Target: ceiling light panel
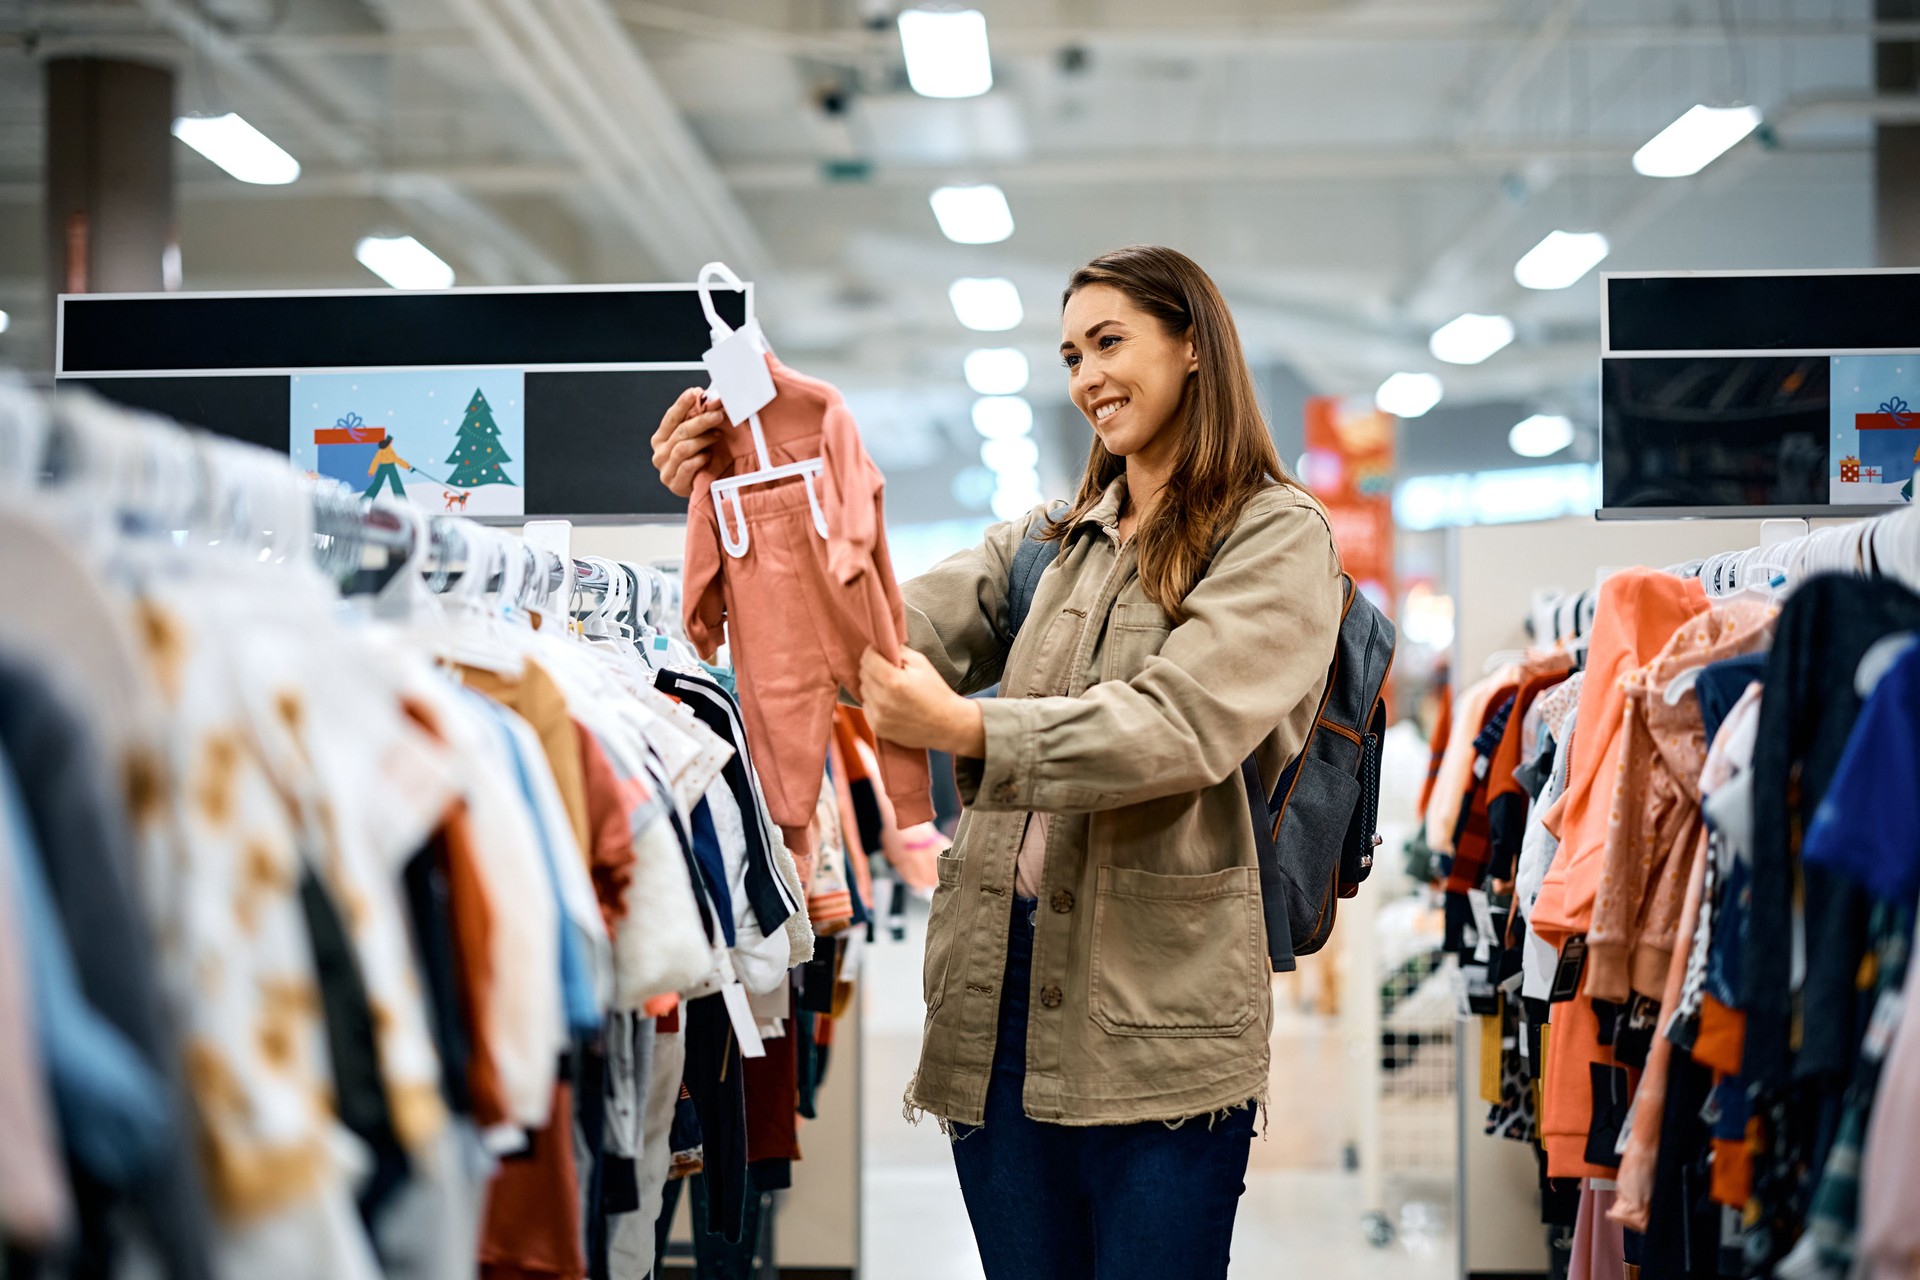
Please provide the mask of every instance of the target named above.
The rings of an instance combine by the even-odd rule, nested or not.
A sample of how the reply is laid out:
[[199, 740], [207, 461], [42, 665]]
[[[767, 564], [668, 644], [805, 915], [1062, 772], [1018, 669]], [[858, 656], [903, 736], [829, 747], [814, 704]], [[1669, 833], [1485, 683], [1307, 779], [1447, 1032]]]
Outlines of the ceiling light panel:
[[989, 244], [1006, 240], [1015, 228], [1009, 204], [1001, 188], [992, 183], [968, 186], [944, 186], [931, 192], [930, 204], [942, 233], [951, 241], [964, 244]]
[[1521, 457], [1536, 458], [1548, 457], [1570, 446], [1575, 438], [1575, 429], [1570, 419], [1562, 415], [1535, 414], [1515, 425], [1509, 433], [1509, 443], [1512, 450]]
[[1597, 232], [1574, 232], [1555, 229], [1517, 262], [1514, 271], [1515, 280], [1524, 287], [1539, 290], [1566, 289], [1583, 277], [1608, 255], [1611, 247], [1605, 235]]
[[1024, 311], [1017, 288], [1011, 280], [1002, 277], [982, 278], [967, 277], [955, 280], [949, 288], [950, 302], [959, 321], [970, 330], [992, 332], [1011, 330], [1019, 326], [1024, 318]]
[[365, 236], [356, 243], [355, 256], [365, 266], [395, 289], [443, 289], [452, 287], [456, 275], [450, 266], [414, 237], [409, 235], [394, 237]]
[[963, 365], [966, 380], [972, 391], [984, 396], [1016, 395], [1026, 389], [1030, 380], [1030, 367], [1026, 355], [1018, 348], [983, 348], [968, 352]]
[[180, 117], [173, 122], [173, 135], [238, 180], [258, 185], [283, 185], [296, 181], [301, 171], [297, 160], [238, 114], [229, 113], [213, 117]]
[[1506, 316], [1465, 313], [1435, 330], [1430, 339], [1430, 351], [1438, 359], [1456, 364], [1468, 365], [1481, 363], [1511, 343], [1516, 335], [1512, 322]]
[[982, 397], [974, 403], [971, 413], [972, 422], [978, 434], [989, 440], [995, 440], [1024, 437], [1031, 433], [1034, 419], [1033, 411], [1028, 401], [1016, 395]]
[[1440, 379], [1434, 374], [1422, 372], [1397, 372], [1385, 380], [1376, 391], [1375, 406], [1383, 412], [1403, 418], [1416, 418], [1422, 416], [1439, 403], [1443, 395], [1443, 387]]
[[1747, 136], [1760, 124], [1762, 117], [1759, 108], [1751, 106], [1714, 108], [1703, 105], [1695, 105], [1640, 148], [1632, 158], [1633, 169], [1641, 175], [1652, 177], [1682, 177], [1697, 173]]
[[910, 86], [916, 93], [933, 98], [968, 98], [988, 92], [993, 82], [985, 16], [977, 10], [937, 10], [910, 8], [899, 13], [898, 26]]

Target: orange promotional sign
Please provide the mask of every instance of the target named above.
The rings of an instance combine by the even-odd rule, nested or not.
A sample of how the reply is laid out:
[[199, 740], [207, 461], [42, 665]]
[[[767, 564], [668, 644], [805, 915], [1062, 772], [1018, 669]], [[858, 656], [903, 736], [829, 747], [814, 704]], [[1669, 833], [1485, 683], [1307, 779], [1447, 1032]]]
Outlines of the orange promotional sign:
[[1398, 418], [1381, 412], [1366, 400], [1320, 396], [1308, 398], [1305, 407], [1306, 474], [1301, 477], [1324, 505], [1346, 571], [1375, 605], [1392, 617], [1395, 604], [1392, 486]]

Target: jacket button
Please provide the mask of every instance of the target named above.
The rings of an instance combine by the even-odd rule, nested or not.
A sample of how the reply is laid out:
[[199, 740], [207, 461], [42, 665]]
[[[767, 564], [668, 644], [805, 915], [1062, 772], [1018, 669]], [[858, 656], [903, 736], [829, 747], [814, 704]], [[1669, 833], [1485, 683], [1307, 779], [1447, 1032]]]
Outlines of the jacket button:
[[1017, 793], [1014, 783], [1010, 780], [1002, 780], [993, 789], [993, 797], [997, 803], [1012, 803], [1016, 797]]
[[1057, 913], [1064, 914], [1071, 912], [1075, 901], [1073, 893], [1063, 889], [1053, 893], [1051, 900], [1052, 910]]
[[1061, 988], [1056, 984], [1047, 984], [1040, 993], [1040, 1000], [1043, 1007], [1049, 1009], [1059, 1008], [1063, 1001], [1063, 994]]

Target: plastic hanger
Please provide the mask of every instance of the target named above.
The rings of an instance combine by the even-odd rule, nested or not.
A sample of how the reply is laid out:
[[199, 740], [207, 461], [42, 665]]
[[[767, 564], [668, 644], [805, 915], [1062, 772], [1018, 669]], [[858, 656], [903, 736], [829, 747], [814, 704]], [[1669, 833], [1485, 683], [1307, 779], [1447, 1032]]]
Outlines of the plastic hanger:
[[[800, 477], [804, 482], [815, 529], [823, 539], [830, 537], [817, 485], [824, 469], [824, 460], [817, 457], [779, 465], [771, 463], [758, 413], [754, 412], [748, 419], [758, 465], [756, 470], [713, 482], [710, 489], [715, 505], [721, 542], [728, 554], [736, 559], [745, 555], [751, 541], [739, 495], [744, 488]], [[736, 289], [745, 290], [744, 282], [725, 264], [712, 261], [701, 268], [697, 282], [699, 298], [717, 345], [736, 334], [720, 316], [712, 301], [710, 278], [722, 279]], [[742, 331], [764, 350], [758, 327], [749, 311]]]

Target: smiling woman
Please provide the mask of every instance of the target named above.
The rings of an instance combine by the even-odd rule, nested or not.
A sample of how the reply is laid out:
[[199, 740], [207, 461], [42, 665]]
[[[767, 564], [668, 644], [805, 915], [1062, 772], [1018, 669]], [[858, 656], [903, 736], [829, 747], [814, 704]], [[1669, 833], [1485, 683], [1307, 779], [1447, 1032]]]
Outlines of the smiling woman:
[[1255, 491], [1274, 482], [1297, 487], [1279, 460], [1261, 413], [1233, 317], [1213, 281], [1187, 256], [1162, 246], [1133, 246], [1095, 259], [1074, 274], [1063, 296], [1063, 362], [1070, 372], [1070, 396], [1095, 429], [1085, 476], [1067, 518], [1048, 529], [1047, 538], [1061, 539], [1123, 473], [1131, 500], [1119, 526], [1124, 537], [1139, 531], [1140, 574], [1150, 597], [1174, 618], [1228, 525]]
[[[1272, 1017], [1256, 849], [1240, 762], [1253, 755], [1268, 793], [1311, 729], [1332, 657], [1344, 592], [1326, 513], [1282, 468], [1260, 414], [1234, 322], [1214, 283], [1185, 254], [1139, 246], [1104, 256], [1073, 273], [1063, 300], [1062, 351], [1072, 398], [1093, 430], [1086, 476], [1060, 516], [1046, 504], [988, 530], [984, 542], [902, 585], [909, 642], [898, 664], [866, 652], [859, 695], [881, 739], [951, 753], [967, 812], [939, 869], [926, 935], [924, 1041], [906, 1105], [943, 1119], [988, 1280], [1077, 1277], [1223, 1279], [1257, 1109], [1267, 1098]], [[669, 487], [690, 484], [725, 417], [688, 391], [654, 435], [655, 463]], [[1011, 585], [1017, 561], [1041, 538], [1057, 543], [1022, 616]]]
[[[1062, 355], [1072, 399], [1093, 430], [1087, 471], [1073, 502], [1057, 517], [1045, 505], [988, 532], [985, 543], [904, 584], [910, 647], [898, 667], [868, 654], [860, 694], [881, 737], [953, 752], [968, 813], [942, 866], [928, 925], [925, 1039], [907, 1105], [943, 1117], [988, 1280], [1040, 1277], [1223, 1277], [1258, 1104], [1266, 1099], [1268, 1068], [1267, 956], [1247, 796], [1235, 764], [1252, 752], [1268, 786], [1302, 745], [1325, 681], [1341, 604], [1340, 570], [1324, 512], [1283, 470], [1259, 412], [1233, 320], [1210, 278], [1173, 249], [1136, 246], [1099, 258], [1073, 274], [1063, 299]], [[1023, 548], [1042, 537], [1057, 543], [1023, 625], [1009, 585]]]

